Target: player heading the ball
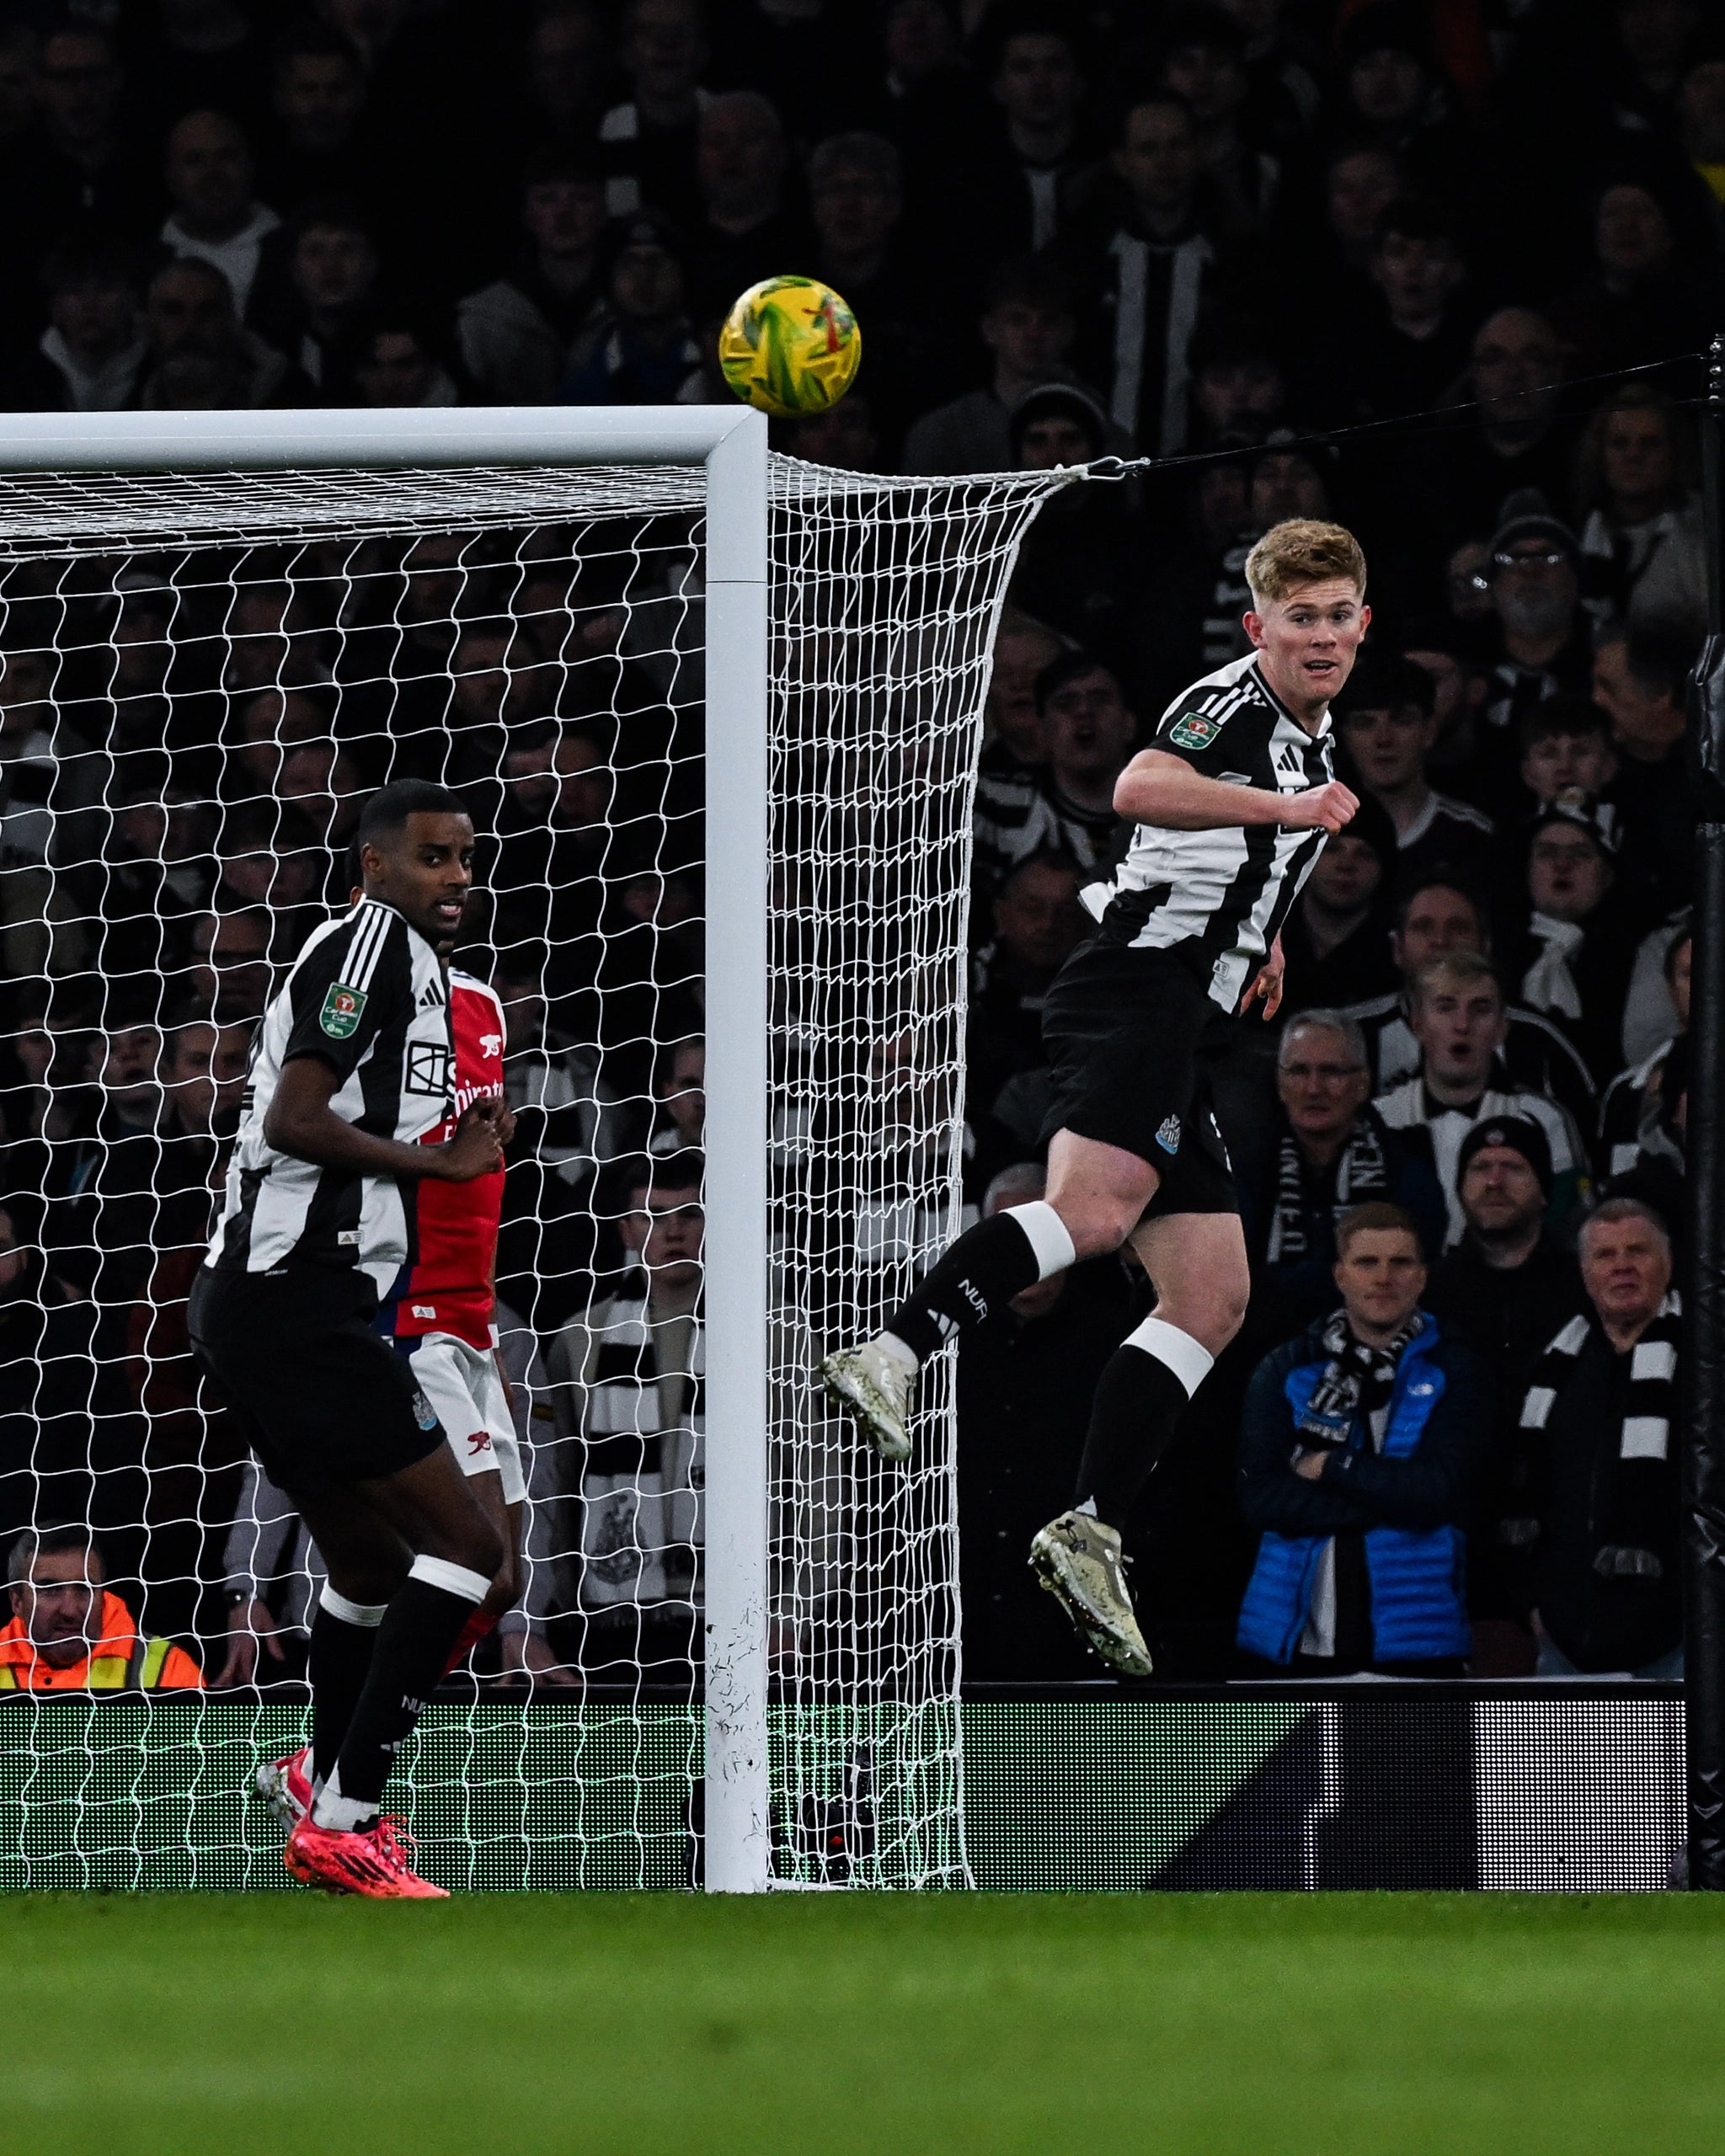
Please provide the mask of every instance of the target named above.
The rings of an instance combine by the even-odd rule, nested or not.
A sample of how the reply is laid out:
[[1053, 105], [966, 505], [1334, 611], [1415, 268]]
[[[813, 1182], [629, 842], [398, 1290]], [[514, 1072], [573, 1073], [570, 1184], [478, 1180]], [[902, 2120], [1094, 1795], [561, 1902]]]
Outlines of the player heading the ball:
[[456, 1115], [448, 964], [473, 881], [473, 825], [457, 797], [441, 787], [412, 780], [388, 785], [366, 803], [357, 830], [363, 894], [348, 914], [314, 932], [265, 1012], [255, 1045], [222, 1214], [190, 1300], [190, 1333], [200, 1358], [235, 1406], [265, 1473], [294, 1500], [328, 1567], [310, 1640], [312, 1732], [309, 1810], [291, 1833], [284, 1858], [293, 1876], [336, 1891], [382, 1897], [441, 1897], [414, 1871], [381, 1803], [390, 1767], [505, 1559], [505, 1539], [476, 1497], [413, 1365], [373, 1329], [380, 1300], [419, 1256], [417, 1188], [426, 1177], [459, 1185], [496, 1173], [508, 1133], [506, 1104], [489, 1094]]
[[1247, 556], [1249, 654], [1197, 681], [1168, 706], [1151, 744], [1119, 778], [1114, 806], [1136, 825], [1128, 855], [1112, 878], [1081, 894], [1099, 927], [1067, 960], [1048, 992], [1042, 1025], [1053, 1075], [1046, 1198], [1007, 1208], [965, 1232], [873, 1341], [830, 1354], [820, 1367], [823, 1382], [884, 1459], [908, 1458], [911, 1397], [919, 1366], [947, 1339], [977, 1330], [1028, 1285], [1130, 1241], [1156, 1291], [1156, 1310], [1114, 1353], [1099, 1378], [1072, 1507], [1035, 1534], [1031, 1564], [1098, 1654], [1125, 1674], [1148, 1675], [1151, 1664], [1122, 1573], [1121, 1529], [1187, 1405], [1242, 1321], [1251, 1283], [1231, 1171], [1210, 1102], [1206, 1070], [1254, 1001], [1271, 1017], [1281, 997], [1280, 927], [1329, 835], [1348, 824], [1359, 803], [1332, 773], [1329, 704], [1347, 680], [1370, 622], [1365, 556], [1351, 533], [1334, 524], [1297, 519], [1269, 530]]

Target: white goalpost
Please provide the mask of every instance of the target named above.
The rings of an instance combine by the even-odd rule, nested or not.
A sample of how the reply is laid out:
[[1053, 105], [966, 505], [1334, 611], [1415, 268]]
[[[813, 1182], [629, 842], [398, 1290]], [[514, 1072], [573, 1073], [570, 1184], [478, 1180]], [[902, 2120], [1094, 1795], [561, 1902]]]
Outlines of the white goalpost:
[[[162, 1440], [164, 1210], [127, 1212], [112, 1165], [118, 1016], [171, 1047], [221, 973], [224, 875], [246, 830], [318, 771], [332, 860], [355, 772], [465, 771], [478, 798], [526, 801], [547, 782], [519, 746], [571, 732], [609, 743], [611, 832], [588, 834], [597, 926], [579, 949], [558, 944], [569, 895], [555, 866], [529, 889], [569, 1007], [599, 1011], [598, 1029], [557, 1051], [591, 1081], [579, 1101], [547, 1092], [549, 1046], [512, 1042], [558, 1142], [515, 1229], [521, 1297], [548, 1283], [546, 1306], [513, 1320], [537, 1459], [530, 1599], [557, 1641], [604, 1614], [584, 1603], [595, 1504], [566, 1371], [539, 1351], [577, 1321], [575, 1251], [615, 1225], [599, 1131], [627, 1126], [638, 1150], [664, 1097], [659, 1071], [695, 1007], [706, 1048], [704, 1363], [681, 1464], [636, 1477], [662, 1509], [687, 1635], [686, 1705], [655, 1697], [653, 1681], [434, 1710], [406, 1769], [416, 1830], [451, 1886], [672, 1882], [698, 1833], [708, 1892], [829, 1885], [964, 1886], [954, 1480], [949, 1381], [930, 1373], [911, 1470], [891, 1475], [857, 1449], [811, 1382], [814, 1355], [879, 1317], [958, 1224], [970, 811], [993, 632], [1023, 530], [1066, 473], [911, 482], [835, 472], [770, 456], [765, 419], [740, 407], [686, 408], [34, 415], [0, 419], [0, 660], [35, 690], [46, 811], [8, 857], [7, 966], [19, 988], [12, 1032], [44, 1062], [30, 1140], [45, 1184], [10, 1194], [44, 1256], [93, 1302], [95, 1339], [125, 1340], [130, 1394], [90, 1397], [88, 1486], [141, 1559], [145, 1608], [171, 1571], [185, 1609], [210, 1586], [211, 1528], [236, 1470], [210, 1450], [203, 1408], [177, 1404], [184, 1460]], [[235, 1774], [303, 1709], [161, 1694], [109, 1700], [45, 1694], [0, 1703], [0, 1884], [273, 1884], [266, 1835], [234, 1796]], [[163, 827], [181, 817], [195, 850], [143, 865], [201, 909], [175, 944], [134, 898], [120, 938], [112, 893], [156, 770]], [[46, 1441], [10, 1483], [52, 1518], [71, 1470]], [[704, 956], [667, 899], [679, 878], [704, 891]], [[85, 1092], [92, 1167], [61, 1191]], [[147, 931], [187, 959], [108, 960]], [[328, 740], [295, 729], [289, 699], [331, 714]], [[647, 953], [641, 980], [607, 970], [629, 937]], [[40, 1348], [40, 1415], [67, 1373]], [[56, 1093], [51, 1059], [79, 1053], [77, 1085]], [[161, 739], [136, 739], [147, 700]], [[156, 656], [139, 671], [137, 616]]]

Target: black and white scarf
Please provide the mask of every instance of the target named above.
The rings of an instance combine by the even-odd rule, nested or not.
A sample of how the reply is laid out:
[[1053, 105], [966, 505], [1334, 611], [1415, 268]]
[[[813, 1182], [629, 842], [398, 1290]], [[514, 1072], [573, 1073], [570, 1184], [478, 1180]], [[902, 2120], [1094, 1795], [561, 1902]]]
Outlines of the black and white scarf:
[[[1383, 1143], [1383, 1127], [1374, 1112], [1367, 1108], [1359, 1115], [1334, 1162], [1332, 1211], [1337, 1223], [1349, 1210], [1370, 1199], [1388, 1196], [1389, 1177]], [[1265, 1257], [1269, 1263], [1297, 1263], [1312, 1254], [1306, 1229], [1308, 1164], [1291, 1130], [1284, 1127], [1279, 1151], [1277, 1198], [1269, 1227]]]
[[[1616, 1469], [1605, 1500], [1602, 1542], [1594, 1558], [1594, 1570], [1603, 1577], [1660, 1577], [1664, 1568], [1653, 1545], [1669, 1540], [1671, 1437], [1677, 1409], [1677, 1380], [1681, 1324], [1681, 1297], [1672, 1289], [1631, 1351], [1629, 1380], [1616, 1451]], [[1544, 1433], [1559, 1394], [1568, 1383], [1595, 1327], [1593, 1318], [1581, 1315], [1569, 1321], [1551, 1341], [1534, 1370], [1521, 1409], [1520, 1428], [1528, 1433]], [[1531, 1522], [1504, 1521], [1502, 1538], [1517, 1545], [1535, 1540], [1537, 1527]]]
[[1411, 1341], [1424, 1330], [1427, 1320], [1417, 1309], [1388, 1343], [1380, 1348], [1358, 1340], [1343, 1310], [1334, 1312], [1318, 1337], [1330, 1359], [1309, 1399], [1298, 1428], [1300, 1450], [1346, 1446], [1356, 1417], [1365, 1419], [1375, 1449], [1381, 1449], [1388, 1407], [1402, 1355]]
[[580, 1481], [581, 1598], [590, 1607], [663, 1603], [671, 1594], [671, 1572], [685, 1572], [697, 1563], [703, 1537], [704, 1438], [704, 1326], [698, 1310], [688, 1324], [686, 1368], [670, 1364], [664, 1351], [667, 1327], [652, 1318], [644, 1278], [637, 1276], [614, 1298], [593, 1306], [579, 1376], [585, 1396], [581, 1428], [585, 1454]]

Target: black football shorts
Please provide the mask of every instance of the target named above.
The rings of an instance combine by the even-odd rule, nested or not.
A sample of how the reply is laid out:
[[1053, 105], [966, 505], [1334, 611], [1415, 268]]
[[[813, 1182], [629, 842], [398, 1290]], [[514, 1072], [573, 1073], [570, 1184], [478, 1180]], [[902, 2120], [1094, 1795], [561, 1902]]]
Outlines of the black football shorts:
[[367, 1276], [356, 1271], [299, 1264], [269, 1274], [200, 1268], [190, 1301], [190, 1331], [199, 1360], [238, 1416], [264, 1472], [284, 1491], [305, 1495], [390, 1475], [425, 1458], [446, 1442], [442, 1427], [403, 1358], [370, 1326], [377, 1300]]
[[1043, 1034], [1053, 1074], [1053, 1097], [1042, 1133], [1044, 1142], [1060, 1129], [1133, 1153], [1155, 1166], [1161, 1180], [1145, 1218], [1185, 1213], [1238, 1213], [1231, 1167], [1212, 1106], [1205, 1066], [1226, 1048], [1231, 1021], [1209, 996], [1192, 969], [1167, 952], [1128, 948], [1092, 939], [1072, 953], [1057, 975], [1044, 1001]]

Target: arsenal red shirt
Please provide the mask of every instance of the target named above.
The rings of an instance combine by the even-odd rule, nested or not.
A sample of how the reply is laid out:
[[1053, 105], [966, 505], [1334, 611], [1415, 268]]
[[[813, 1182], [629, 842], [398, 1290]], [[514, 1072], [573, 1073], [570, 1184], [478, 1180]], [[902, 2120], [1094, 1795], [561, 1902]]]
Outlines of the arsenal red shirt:
[[[500, 1169], [462, 1183], [426, 1177], [416, 1182], [416, 1257], [397, 1285], [392, 1330], [402, 1337], [446, 1331], [482, 1350], [494, 1345], [494, 1266], [505, 1173]], [[502, 1097], [505, 1025], [500, 1002], [490, 986], [459, 970], [451, 969], [449, 983], [454, 1077], [452, 1113], [423, 1134], [425, 1145], [444, 1143], [452, 1135], [457, 1118], [477, 1099]]]

